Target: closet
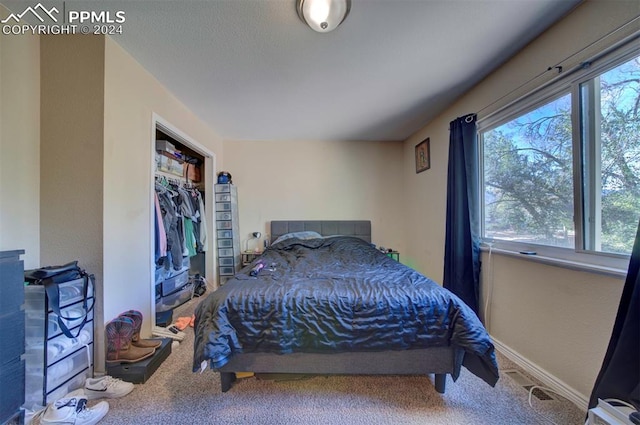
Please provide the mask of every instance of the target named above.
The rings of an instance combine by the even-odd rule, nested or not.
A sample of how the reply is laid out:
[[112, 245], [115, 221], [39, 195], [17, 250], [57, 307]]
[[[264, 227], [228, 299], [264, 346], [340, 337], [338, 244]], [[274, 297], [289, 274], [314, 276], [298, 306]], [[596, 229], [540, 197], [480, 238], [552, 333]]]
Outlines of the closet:
[[156, 313], [167, 312], [192, 298], [196, 281], [206, 281], [205, 255], [207, 251], [209, 234], [205, 203], [205, 189], [203, 175], [205, 157], [187, 145], [187, 142], [167, 128], [157, 125], [155, 134], [154, 211], [154, 276]]

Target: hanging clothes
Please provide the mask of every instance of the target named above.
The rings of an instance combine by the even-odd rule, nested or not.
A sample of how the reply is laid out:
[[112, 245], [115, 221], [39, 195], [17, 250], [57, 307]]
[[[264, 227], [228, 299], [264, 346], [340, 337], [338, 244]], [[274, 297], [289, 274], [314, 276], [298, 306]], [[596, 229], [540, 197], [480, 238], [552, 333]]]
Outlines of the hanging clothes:
[[193, 201], [192, 191], [185, 188], [179, 188], [178, 191], [181, 198], [181, 212], [184, 219], [185, 249], [185, 255], [191, 257], [197, 255], [196, 244], [198, 228], [193, 224], [198, 222], [199, 212], [199, 206]]
[[157, 178], [155, 188], [155, 199], [157, 200], [156, 213], [157, 222], [155, 252], [156, 264], [162, 265], [167, 269], [181, 270], [183, 263], [183, 257], [187, 256], [192, 257], [206, 249], [202, 242], [203, 238], [202, 231], [205, 230], [204, 238], [206, 242], [206, 224], [204, 224], [205, 211], [201, 193], [193, 187], [189, 187], [174, 181], [169, 181], [165, 178]]
[[164, 227], [165, 228], [167, 243], [167, 257], [163, 257], [169, 261], [162, 261], [163, 258], [159, 259], [164, 265], [167, 270], [172, 266], [176, 270], [181, 269], [182, 265], [183, 240], [182, 231], [182, 218], [179, 213], [176, 203], [174, 202], [175, 192], [162, 185], [156, 184], [156, 191], [162, 214]]
[[165, 257], [167, 254], [167, 238], [165, 228], [163, 223], [162, 214], [158, 198], [157, 192], [154, 191], [154, 205], [155, 213], [154, 217], [155, 239], [155, 261], [157, 262], [161, 257]]
[[207, 229], [205, 217], [206, 217], [205, 213], [204, 204], [201, 193], [198, 191], [198, 198], [200, 214], [199, 225], [199, 252], [207, 252]]
[[186, 217], [184, 219], [185, 239], [185, 243], [188, 257], [192, 257], [197, 255], [196, 246], [196, 240], [194, 236], [194, 229], [193, 222], [190, 218]]

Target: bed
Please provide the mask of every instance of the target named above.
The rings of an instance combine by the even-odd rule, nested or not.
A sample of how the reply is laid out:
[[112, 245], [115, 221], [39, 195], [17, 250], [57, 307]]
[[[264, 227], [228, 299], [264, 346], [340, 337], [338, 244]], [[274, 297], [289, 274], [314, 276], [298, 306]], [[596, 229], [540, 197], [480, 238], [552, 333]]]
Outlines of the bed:
[[[371, 225], [369, 221], [271, 221], [272, 246], [199, 304], [195, 312], [194, 371], [199, 371], [207, 365], [220, 373], [222, 392], [230, 390], [237, 372], [276, 374], [379, 374], [434, 375], [435, 390], [444, 394], [447, 374], [457, 379], [463, 366], [493, 387], [498, 381], [498, 372], [493, 343], [476, 315], [457, 297], [431, 280], [384, 254], [371, 245]], [[250, 272], [259, 262], [264, 266], [255, 277]]]

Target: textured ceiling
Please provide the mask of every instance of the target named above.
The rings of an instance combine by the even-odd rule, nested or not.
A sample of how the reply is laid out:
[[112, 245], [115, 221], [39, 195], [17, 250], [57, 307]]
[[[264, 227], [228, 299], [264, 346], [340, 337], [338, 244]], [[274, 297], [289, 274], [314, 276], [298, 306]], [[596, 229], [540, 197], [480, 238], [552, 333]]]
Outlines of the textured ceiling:
[[[64, 2], [67, 9], [83, 7], [88, 10], [122, 10], [126, 12], [123, 34], [113, 38], [162, 83], [224, 139], [263, 140], [403, 140], [423, 126], [443, 109], [575, 6], [580, 0], [353, 0], [350, 14], [337, 30], [326, 34], [316, 33], [304, 25], [296, 14], [295, 0], [121, 1], [68, 1]], [[25, 2], [5, 1], [8, 9], [24, 8]]]

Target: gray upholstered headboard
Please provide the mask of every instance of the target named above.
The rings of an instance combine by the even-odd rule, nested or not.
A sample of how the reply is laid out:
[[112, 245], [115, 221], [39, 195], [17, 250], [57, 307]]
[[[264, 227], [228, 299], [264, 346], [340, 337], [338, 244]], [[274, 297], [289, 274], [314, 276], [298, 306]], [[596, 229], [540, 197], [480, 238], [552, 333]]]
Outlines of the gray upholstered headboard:
[[287, 221], [271, 221], [270, 227], [271, 229], [270, 237], [271, 241], [275, 241], [281, 235], [292, 232], [305, 231], [314, 231], [324, 236], [338, 235], [349, 236], [354, 236], [371, 243], [371, 222], [367, 220], [291, 220]]

